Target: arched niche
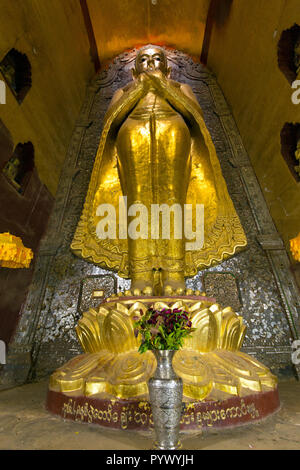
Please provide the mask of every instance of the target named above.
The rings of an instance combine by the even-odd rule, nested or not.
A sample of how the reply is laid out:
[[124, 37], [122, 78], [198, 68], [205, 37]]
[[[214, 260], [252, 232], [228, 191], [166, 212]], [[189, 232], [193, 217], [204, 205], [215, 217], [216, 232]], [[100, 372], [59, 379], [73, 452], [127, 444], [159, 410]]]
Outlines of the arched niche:
[[297, 182], [300, 182], [300, 123], [286, 123], [283, 127], [281, 133], [281, 151], [282, 155], [286, 162], [292, 175]]
[[10, 158], [5, 164], [3, 168], [3, 172], [7, 179], [21, 195], [25, 190], [30, 178], [34, 168], [34, 148], [32, 142], [28, 142], [23, 144], [19, 143], [16, 147], [13, 153]]
[[26, 55], [13, 48], [7, 53], [0, 63], [0, 70], [7, 84], [11, 90], [19, 104], [21, 104], [28, 92], [31, 87], [32, 83], [31, 74], [31, 65]]
[[282, 32], [280, 39], [278, 43], [278, 64], [279, 68], [286, 78], [291, 85], [297, 78], [300, 73], [300, 27], [298, 24], [294, 24], [292, 27]]

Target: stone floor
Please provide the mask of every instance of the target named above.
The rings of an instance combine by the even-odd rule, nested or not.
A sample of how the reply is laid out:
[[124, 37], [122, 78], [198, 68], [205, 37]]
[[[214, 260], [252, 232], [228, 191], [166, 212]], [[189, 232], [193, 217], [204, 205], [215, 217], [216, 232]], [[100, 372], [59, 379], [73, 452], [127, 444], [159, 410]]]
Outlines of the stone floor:
[[[97, 426], [64, 421], [60, 418], [49, 415], [44, 406], [48, 381], [41, 382], [27, 385], [10, 390], [0, 392], [0, 450], [148, 450], [152, 448], [153, 438], [152, 434], [110, 430], [101, 428]], [[219, 431], [211, 430], [203, 434], [191, 435], [182, 435], [183, 450], [300, 450], [300, 383], [295, 381], [280, 382], [279, 387], [282, 407], [279, 412], [263, 422], [245, 427]]]

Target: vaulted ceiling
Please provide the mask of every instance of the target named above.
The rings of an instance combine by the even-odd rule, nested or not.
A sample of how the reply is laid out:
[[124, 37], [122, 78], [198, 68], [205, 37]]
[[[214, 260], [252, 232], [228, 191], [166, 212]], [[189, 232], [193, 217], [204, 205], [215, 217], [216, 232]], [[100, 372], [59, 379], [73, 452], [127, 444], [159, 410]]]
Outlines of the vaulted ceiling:
[[184, 51], [193, 56], [200, 57], [202, 48], [206, 22], [210, 4], [210, 0], [162, 0], [81, 0], [81, 4], [85, 14], [89, 14], [90, 20], [89, 35], [94, 37], [94, 55], [96, 49], [101, 64], [126, 50], [135, 46], [150, 43], [169, 45]]

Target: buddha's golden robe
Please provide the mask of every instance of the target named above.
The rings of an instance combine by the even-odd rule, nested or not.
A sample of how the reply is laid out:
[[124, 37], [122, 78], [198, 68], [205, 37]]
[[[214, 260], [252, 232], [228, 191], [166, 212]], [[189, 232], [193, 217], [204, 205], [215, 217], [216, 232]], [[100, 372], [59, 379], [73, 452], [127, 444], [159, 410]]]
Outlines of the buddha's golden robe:
[[[116, 271], [122, 277], [128, 278], [154, 268], [172, 272], [181, 271], [186, 276], [194, 276], [197, 271], [218, 263], [232, 255], [247, 244], [245, 235], [228, 192], [212, 140], [205, 124], [200, 106], [182, 92], [178, 83], [165, 78], [161, 83], [163, 94], [152, 87], [145, 96], [141, 83], [136, 81], [127, 86], [121, 98], [110, 107], [105, 117], [102, 134], [83, 211], [71, 247], [74, 253], [102, 267]], [[185, 248], [185, 240], [169, 239], [137, 239], [99, 239], [95, 231], [100, 218], [96, 214], [99, 205], [109, 203], [115, 207], [118, 221], [119, 209], [119, 196], [127, 196], [128, 207], [137, 203], [143, 204], [150, 212], [152, 204], [179, 204], [183, 208], [184, 204], [204, 204], [204, 245], [200, 250], [188, 252]], [[149, 216], [149, 235], [151, 230]]]

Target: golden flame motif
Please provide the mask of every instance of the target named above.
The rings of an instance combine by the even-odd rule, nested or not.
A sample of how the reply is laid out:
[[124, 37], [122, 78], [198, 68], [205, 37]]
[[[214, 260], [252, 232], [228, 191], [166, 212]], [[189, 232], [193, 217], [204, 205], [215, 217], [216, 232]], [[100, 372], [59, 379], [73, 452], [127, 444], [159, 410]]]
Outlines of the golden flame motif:
[[50, 380], [50, 389], [65, 393], [74, 392], [88, 396], [102, 394], [124, 399], [147, 396], [148, 392], [147, 382], [154, 372], [156, 365], [154, 355], [149, 351], [143, 354], [138, 353], [139, 341], [134, 335], [133, 318], [141, 309], [144, 313], [152, 303], [155, 309], [170, 308], [181, 308], [191, 313], [193, 327], [197, 329], [192, 335], [186, 338], [182, 349], [175, 354], [173, 364], [176, 372], [183, 380], [184, 399], [222, 399], [234, 395], [242, 397], [252, 393], [270, 390], [276, 388], [277, 380], [264, 365], [246, 354], [240, 352], [246, 329], [241, 316], [237, 315], [230, 307], [224, 308], [206, 298], [198, 299], [194, 297], [161, 299], [157, 298], [146, 298], [134, 299], [124, 297], [102, 303], [97, 310], [91, 309], [79, 320], [76, 330], [80, 342], [85, 353], [73, 359], [53, 374]]
[[293, 239], [290, 240], [290, 247], [292, 255], [295, 260], [300, 262], [300, 234], [299, 232], [298, 236]]
[[25, 248], [22, 242], [21, 238], [15, 236], [8, 233], [0, 233], [0, 266], [6, 268], [12, 268], [16, 269], [21, 268], [29, 268], [31, 261], [33, 257], [33, 251], [29, 248]]

